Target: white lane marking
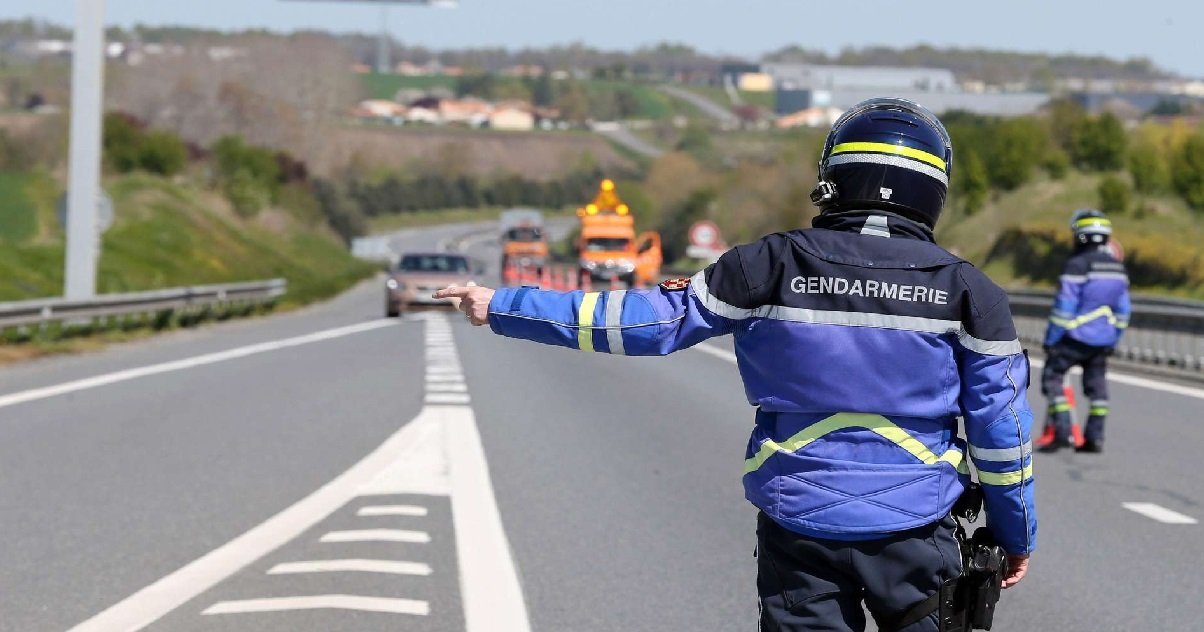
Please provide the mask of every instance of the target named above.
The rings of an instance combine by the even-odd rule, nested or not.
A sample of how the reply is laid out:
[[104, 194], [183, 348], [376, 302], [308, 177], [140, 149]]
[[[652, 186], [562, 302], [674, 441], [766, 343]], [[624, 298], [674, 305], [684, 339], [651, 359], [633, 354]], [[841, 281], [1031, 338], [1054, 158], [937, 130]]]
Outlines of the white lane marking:
[[283, 563], [278, 564], [266, 572], [270, 575], [339, 572], [361, 572], [415, 576], [430, 576], [433, 571], [429, 565], [421, 563], [401, 561], [362, 559], [332, 559]]
[[444, 407], [442, 411], [448, 430], [447, 452], [451, 467], [452, 505], [458, 561], [467, 632], [530, 632], [530, 625], [521, 586], [495, 498], [487, 463], [472, 409], [468, 407]]
[[252, 355], [329, 340], [395, 325], [391, 320], [383, 319], [364, 323], [331, 329], [300, 336], [262, 343], [146, 366], [109, 373], [54, 385], [0, 396], [0, 408], [136, 379], [246, 357]]
[[1125, 502], [1121, 504], [1125, 508], [1152, 519], [1167, 524], [1198, 524], [1196, 519], [1186, 515], [1163, 507], [1154, 503], [1138, 502]]
[[349, 530], [328, 532], [319, 539], [321, 543], [379, 542], [418, 543], [425, 544], [431, 541], [429, 534], [425, 532], [395, 529], [367, 529], [365, 530]]
[[713, 356], [727, 361], [733, 363], [737, 363], [737, 356], [731, 352], [705, 343], [701, 343], [696, 345], [692, 348], [703, 352]]
[[440, 374], [432, 374], [428, 373], [425, 378], [428, 383], [443, 382], [464, 382], [464, 376], [458, 373]]
[[460, 383], [428, 383], [426, 387], [427, 393], [467, 393], [468, 389], [466, 384]]
[[428, 515], [428, 511], [426, 507], [407, 505], [388, 505], [386, 506], [365, 506], [360, 508], [357, 512], [357, 516], [363, 517], [378, 516], [397, 516], [424, 517]]
[[428, 393], [425, 397], [425, 403], [430, 404], [466, 404], [470, 402], [470, 398], [467, 394], [445, 393]]
[[462, 376], [462, 369], [457, 365], [450, 365], [446, 366], [428, 366], [426, 370], [427, 375], [458, 375]]
[[321, 595], [317, 596], [272, 598], [228, 601], [220, 602], [203, 611], [203, 615], [238, 614], [323, 609], [332, 609], [426, 616], [430, 613], [429, 604], [424, 601], [396, 598], [369, 597], [349, 595]]
[[[303, 499], [243, 534], [141, 590], [73, 628], [71, 632], [100, 632], [140, 630], [289, 541], [294, 539], [376, 483], [400, 464], [410, 464], [412, 454], [426, 444], [432, 429], [439, 428], [442, 415], [438, 410], [426, 409], [412, 422], [404, 426], [372, 452], [345, 472]], [[431, 484], [420, 481], [416, 488], [439, 487], [438, 480]]]

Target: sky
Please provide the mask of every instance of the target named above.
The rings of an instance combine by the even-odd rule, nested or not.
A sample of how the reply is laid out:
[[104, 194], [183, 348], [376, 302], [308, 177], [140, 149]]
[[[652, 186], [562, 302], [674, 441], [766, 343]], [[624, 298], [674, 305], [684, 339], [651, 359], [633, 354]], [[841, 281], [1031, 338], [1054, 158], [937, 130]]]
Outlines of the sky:
[[[1204, 22], [1204, 3], [1193, 0], [1145, 0], [1139, 3], [1110, 0], [936, 0], [905, 2], [896, 0], [576, 0], [462, 0], [457, 10], [404, 6], [389, 9], [390, 32], [402, 42], [440, 48], [497, 45], [513, 48], [579, 41], [605, 49], [627, 49], [663, 41], [683, 42], [708, 53], [727, 53], [753, 58], [791, 43], [834, 53], [847, 46], [883, 45], [899, 47], [920, 44], [1061, 53], [1100, 54], [1116, 58], [1149, 57], [1160, 67], [1185, 76], [1204, 77], [1204, 55], [1200, 54], [1198, 25]], [[125, 26], [174, 24], [225, 29], [255, 28], [377, 32], [380, 9], [369, 2], [270, 0], [105, 0], [108, 23]], [[76, 0], [2, 0], [0, 18], [35, 17], [72, 25]]]

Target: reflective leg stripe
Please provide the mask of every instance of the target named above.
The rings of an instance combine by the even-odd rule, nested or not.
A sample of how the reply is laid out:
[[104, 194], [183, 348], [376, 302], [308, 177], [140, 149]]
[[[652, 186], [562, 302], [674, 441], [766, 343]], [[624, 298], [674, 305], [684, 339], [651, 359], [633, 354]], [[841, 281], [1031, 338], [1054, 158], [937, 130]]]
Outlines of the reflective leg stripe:
[[1072, 409], [1068, 402], [1055, 402], [1050, 405], [1049, 410], [1051, 413], [1068, 412]]
[[1056, 315], [1051, 315], [1050, 320], [1053, 324], [1058, 325], [1068, 330], [1077, 328], [1087, 323], [1102, 317], [1106, 317], [1111, 324], [1117, 325], [1118, 321], [1114, 315], [1110, 307], [1105, 305], [1098, 308], [1073, 319], [1069, 319], [1061, 318]]
[[605, 324], [610, 354], [625, 355], [621, 326], [622, 308], [626, 290], [609, 291], [605, 314]]
[[594, 348], [592, 336], [593, 334], [594, 312], [601, 293], [595, 292], [584, 294], [579, 310], [578, 317], [578, 341], [580, 350], [588, 352], [593, 352]]
[[762, 442], [757, 452], [745, 461], [745, 474], [757, 471], [774, 453], [793, 453], [803, 448], [823, 436], [836, 431], [851, 428], [864, 428], [882, 436], [910, 453], [924, 464], [948, 463], [960, 472], [968, 473], [968, 467], [960, 450], [951, 448], [939, 457], [920, 441], [911, 436], [908, 432], [884, 417], [879, 415], [859, 413], [839, 413], [811, 425], [780, 443], [770, 440]]
[[971, 456], [978, 461], [1007, 462], [1022, 459], [1032, 454], [1032, 442], [1029, 441], [1020, 446], [1007, 448], [982, 448], [971, 444], [968, 446]]
[[1020, 483], [1025, 480], [1031, 479], [1033, 474], [1033, 466], [1031, 464], [1019, 470], [999, 473], [989, 472], [978, 470], [979, 482], [985, 485], [1006, 486]]
[[1090, 403], [1090, 407], [1089, 414], [1092, 416], [1106, 416], [1110, 410], [1109, 402], [1105, 400], [1095, 400]]

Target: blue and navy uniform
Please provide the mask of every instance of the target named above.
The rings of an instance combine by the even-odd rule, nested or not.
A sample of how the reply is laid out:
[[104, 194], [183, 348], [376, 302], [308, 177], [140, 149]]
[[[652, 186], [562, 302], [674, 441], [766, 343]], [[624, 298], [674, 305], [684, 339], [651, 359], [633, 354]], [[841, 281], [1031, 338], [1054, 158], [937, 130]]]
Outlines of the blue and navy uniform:
[[[489, 325], [498, 334], [593, 352], [646, 356], [664, 355], [731, 333], [748, 400], [756, 409], [756, 422], [744, 459], [745, 496], [780, 528], [809, 537], [850, 542], [873, 540], [936, 524], [947, 516], [970, 479], [967, 450], [984, 488], [989, 524], [1006, 551], [1024, 555], [1035, 548], [1036, 534], [1030, 431], [1032, 417], [1026, 398], [1029, 367], [1016, 335], [1005, 293], [976, 268], [935, 245], [928, 229], [889, 212], [870, 211], [820, 215], [812, 229], [773, 234], [733, 249], [687, 282], [668, 282], [653, 289], [561, 293], [528, 288], [498, 289], [490, 305]], [[957, 417], [964, 418], [968, 444], [957, 436]]]
[[1106, 246], [1089, 245], [1080, 249], [1069, 258], [1059, 281], [1059, 288], [1051, 314], [1044, 342], [1048, 354], [1042, 376], [1042, 391], [1049, 401], [1049, 414], [1058, 440], [1065, 441], [1069, 438], [1071, 421], [1070, 404], [1062, 392], [1066, 373], [1074, 366], [1082, 366], [1084, 393], [1090, 401], [1090, 410], [1084, 439], [1097, 444], [1102, 443], [1104, 426], [1109, 407], [1106, 373], [1108, 356], [1118, 343], [1128, 324], [1131, 311], [1128, 279], [1124, 264], [1116, 259]]

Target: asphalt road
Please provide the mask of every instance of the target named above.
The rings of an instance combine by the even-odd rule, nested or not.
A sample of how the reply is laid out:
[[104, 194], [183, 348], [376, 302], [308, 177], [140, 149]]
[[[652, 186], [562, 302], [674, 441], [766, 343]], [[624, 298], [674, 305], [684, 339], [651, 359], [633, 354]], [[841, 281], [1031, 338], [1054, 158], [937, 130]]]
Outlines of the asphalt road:
[[[368, 630], [552, 632], [754, 629], [754, 512], [742, 499], [739, 476], [751, 415], [724, 339], [659, 360], [591, 355], [505, 340], [438, 312], [399, 321], [381, 321], [383, 292], [374, 281], [320, 306], [265, 318], [204, 327], [80, 356], [46, 359], [0, 369], [0, 536], [5, 544], [0, 573], [0, 630], [119, 630]], [[1193, 630], [1204, 620], [1203, 527], [1175, 519], [1204, 519], [1204, 473], [1196, 466], [1204, 440], [1204, 392], [1171, 393], [1113, 382], [1113, 416], [1105, 455], [1037, 455], [1040, 544], [1028, 580], [1005, 594], [994, 630]], [[457, 246], [495, 267], [499, 252], [488, 231], [476, 224], [411, 231], [389, 239], [394, 250]], [[1121, 503], [1149, 503], [1159, 508], [1137, 513]]]

